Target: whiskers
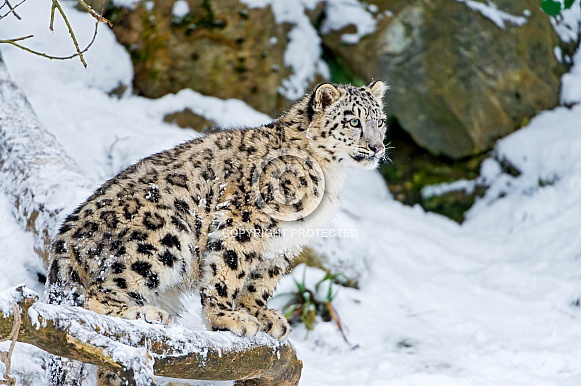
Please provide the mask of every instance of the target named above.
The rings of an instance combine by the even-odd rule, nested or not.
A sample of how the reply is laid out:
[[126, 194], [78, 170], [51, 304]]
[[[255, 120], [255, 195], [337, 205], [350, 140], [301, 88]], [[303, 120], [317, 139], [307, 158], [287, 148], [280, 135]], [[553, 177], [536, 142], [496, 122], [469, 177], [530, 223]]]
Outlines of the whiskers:
[[384, 145], [385, 147], [383, 154], [379, 155], [372, 152], [365, 146], [358, 145], [356, 146], [343, 143], [333, 143], [329, 148], [336, 152], [343, 153], [343, 154], [347, 153], [351, 157], [358, 161], [367, 160], [371, 161], [375, 159], [386, 164], [391, 164], [393, 162], [389, 155], [390, 150], [394, 149], [390, 142]]
[[391, 142], [390, 142], [384, 145], [386, 149], [381, 157], [381, 161], [382, 161], [387, 164], [392, 164], [393, 162], [388, 153], [390, 149], [391, 150], [395, 148], [394, 147], [389, 145], [391, 145]]

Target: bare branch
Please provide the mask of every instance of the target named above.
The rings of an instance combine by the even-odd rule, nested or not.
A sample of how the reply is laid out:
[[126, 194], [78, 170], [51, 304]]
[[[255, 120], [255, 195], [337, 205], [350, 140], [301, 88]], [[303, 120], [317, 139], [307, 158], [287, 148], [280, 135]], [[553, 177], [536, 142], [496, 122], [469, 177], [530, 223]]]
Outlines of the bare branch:
[[5, 384], [11, 386], [16, 386], [16, 381], [14, 377], [10, 375], [11, 365], [11, 358], [16, 344], [22, 323], [21, 315], [19, 314], [19, 310], [16, 304], [12, 304], [12, 309], [14, 317], [13, 327], [10, 333], [6, 338], [0, 340], [11, 340], [10, 346], [7, 352], [0, 351], [0, 359], [5, 365], [4, 379], [0, 380], [0, 384]]
[[82, 50], [78, 53], [73, 54], [68, 56], [55, 56], [51, 55], [31, 49], [15, 42], [23, 40], [34, 37], [33, 35], [29, 35], [25, 37], [16, 38], [10, 39], [0, 40], [0, 44], [9, 44], [17, 47], [23, 50], [35, 55], [44, 57], [53, 60], [66, 60], [74, 58], [88, 51], [88, 50], [95, 42], [98, 31], [98, 27], [99, 23], [95, 23], [95, 27], [92, 38], [88, 45]]
[[[113, 26], [111, 22], [103, 16], [103, 10], [102, 8], [101, 13], [100, 14], [96, 13], [96, 11], [83, 0], [77, 0], [78, 4], [86, 10], [92, 16], [99, 22], [105, 23], [109, 25], [111, 27]], [[103, 1], [103, 7], [104, 8], [105, 1], [104, 3]]]
[[15, 11], [15, 9], [26, 1], [27, 0], [22, 0], [14, 6], [12, 6], [8, 0], [5, 0], [3, 4], [0, 6], [0, 10], [6, 6], [8, 7], [9, 11], [0, 16], [0, 20], [12, 13], [17, 19], [21, 20], [21, 18]]
[[[58, 11], [66, 25], [69, 33], [76, 49], [76, 53], [68, 56], [56, 56], [31, 49], [16, 42], [33, 37], [33, 35], [19, 38], [5, 39], [0, 39], [0, 44], [9, 44], [21, 49], [32, 54], [50, 59], [59, 60], [66, 60], [74, 58], [78, 56], [85, 67], [88, 67], [83, 55], [93, 44], [97, 35], [99, 23], [105, 23], [112, 27], [111, 21], [102, 16], [104, 5], [103, 1], [103, 8], [100, 14], [98, 13], [82, 0], [77, 0], [78, 4], [90, 14], [96, 21], [94, 32], [91, 40], [87, 46], [81, 50], [75, 34], [64, 11], [61, 6], [58, 0], [52, 0], [49, 29], [53, 32], [54, 28], [55, 11]], [[15, 8], [22, 4], [26, 0], [23, 0], [13, 8], [7, 0], [0, 7], [1, 10], [6, 4], [9, 8], [9, 11], [0, 16], [0, 20], [12, 12], [20, 21], [21, 17], [15, 12]]]
[[[25, 40], [31, 38], [35, 36], [33, 35], [29, 35], [27, 36], [16, 38], [11, 39], [9, 40], [13, 42]], [[3, 42], [1, 39], [0, 42]]]
[[80, 49], [79, 45], [73, 30], [65, 13], [57, 0], [53, 0], [53, 5], [51, 11], [51, 22], [50, 29], [52, 30], [53, 25], [54, 13], [54, 8], [56, 7], [64, 21], [67, 27], [72, 40], [76, 49], [76, 51], [81, 61], [85, 68], [88, 66], [84, 58], [83, 53]]
[[50, 20], [49, 29], [52, 31], [54, 31], [54, 20], [55, 12], [57, 1], [55, 0], [52, 1], [51, 9]]
[[[9, 8], [11, 12], [18, 20], [19, 20], [23, 19], [15, 12], [15, 8], [13, 7], [12, 6], [8, 0], [5, 0], [5, 2]], [[21, 1], [20, 5], [22, 3]]]

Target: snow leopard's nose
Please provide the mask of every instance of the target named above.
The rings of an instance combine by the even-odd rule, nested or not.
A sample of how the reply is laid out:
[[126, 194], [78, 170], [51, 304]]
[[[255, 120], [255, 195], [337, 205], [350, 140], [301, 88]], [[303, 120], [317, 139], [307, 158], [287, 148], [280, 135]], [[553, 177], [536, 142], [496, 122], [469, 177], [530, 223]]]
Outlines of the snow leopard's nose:
[[375, 155], [378, 154], [383, 153], [385, 149], [383, 145], [384, 144], [369, 144], [368, 147], [371, 151], [373, 151]]

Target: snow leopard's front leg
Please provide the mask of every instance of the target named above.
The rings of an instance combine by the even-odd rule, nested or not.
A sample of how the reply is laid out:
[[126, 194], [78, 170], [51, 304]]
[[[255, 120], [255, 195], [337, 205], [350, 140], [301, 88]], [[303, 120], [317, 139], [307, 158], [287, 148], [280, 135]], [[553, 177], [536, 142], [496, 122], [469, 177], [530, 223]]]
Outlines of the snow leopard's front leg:
[[244, 288], [238, 299], [237, 305], [239, 309], [247, 310], [249, 313], [257, 318], [260, 324], [260, 330], [265, 332], [280, 340], [286, 339], [291, 330], [290, 326], [284, 315], [278, 310], [268, 308], [267, 305], [275, 289], [281, 275], [286, 269], [290, 262], [290, 257], [285, 255], [280, 255], [272, 259], [265, 259], [255, 270], [251, 271]]
[[253, 265], [257, 262], [252, 260], [252, 256], [258, 256], [254, 253], [245, 253], [239, 249], [229, 249], [221, 239], [209, 241], [208, 249], [203, 260], [203, 275], [201, 285], [201, 298], [204, 319], [208, 328], [215, 331], [226, 330], [240, 336], [254, 336], [259, 330], [260, 326], [257, 319], [244, 310], [235, 310], [235, 302], [244, 285], [245, 278]]

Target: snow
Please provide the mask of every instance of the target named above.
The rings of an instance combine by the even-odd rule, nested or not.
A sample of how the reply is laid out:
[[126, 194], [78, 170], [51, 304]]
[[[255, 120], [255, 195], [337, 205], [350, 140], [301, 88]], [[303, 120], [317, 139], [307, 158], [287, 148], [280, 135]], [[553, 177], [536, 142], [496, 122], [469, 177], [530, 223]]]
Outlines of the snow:
[[184, 0], [176, 0], [173, 6], [172, 13], [175, 18], [179, 20], [179, 19], [183, 19], [190, 11], [190, 9], [188, 3]]
[[566, 104], [572, 104], [581, 102], [581, 50], [578, 50], [575, 55], [573, 59], [574, 64], [569, 73], [563, 75], [562, 79], [561, 98], [561, 103]]
[[[485, 17], [489, 19], [501, 29], [506, 29], [506, 22], [516, 26], [523, 26], [527, 21], [527, 17], [517, 16], [504, 12], [498, 9], [497, 5], [490, 0], [487, 0], [486, 4], [477, 1], [467, 0], [455, 0], [465, 4], [469, 8], [480, 13]], [[526, 16], [531, 11], [526, 10], [522, 13]]]
[[3, 224], [0, 228], [0, 244], [2, 247], [2, 256], [0, 259], [2, 269], [0, 269], [0, 288], [3, 289], [15, 286], [24, 282], [28, 283], [37, 291], [43, 292], [43, 285], [38, 282], [37, 274], [46, 272], [42, 263], [34, 251], [34, 242], [32, 234], [22, 229], [16, 222], [12, 213], [12, 207], [13, 203], [2, 193], [0, 196], [0, 222]]
[[112, 1], [115, 6], [128, 8], [133, 9], [133, 7], [141, 1], [142, 0], [114, 0]]
[[[301, 385], [428, 385], [578, 385], [581, 374], [581, 306], [581, 237], [581, 103], [581, 55], [576, 53], [572, 72], [563, 77], [562, 101], [572, 107], [559, 107], [536, 116], [525, 128], [499, 141], [492, 156], [483, 163], [480, 180], [489, 187], [484, 197], [477, 201], [462, 225], [415, 207], [407, 207], [393, 200], [377, 172], [354, 173], [343, 196], [343, 208], [329, 228], [356, 230], [356, 237], [319, 238], [312, 247], [327, 257], [335, 269], [359, 280], [359, 289], [339, 287], [334, 303], [350, 343], [345, 342], [333, 323], [318, 322], [313, 332], [296, 325], [290, 337], [304, 363]], [[107, 94], [120, 84], [130, 85], [132, 76], [129, 58], [108, 29], [101, 28], [96, 42], [86, 55], [89, 66], [86, 70], [77, 60], [62, 62], [37, 58], [8, 46], [1, 47], [10, 72], [26, 94], [41, 121], [76, 162], [94, 188], [140, 157], [200, 135], [163, 122], [164, 114], [189, 108], [222, 126], [257, 125], [270, 119], [236, 100], [223, 101], [186, 90], [154, 101], [134, 96], [128, 91], [118, 98]], [[0, 265], [0, 291], [23, 282], [37, 291], [43, 291], [36, 277], [42, 264], [34, 252], [34, 239], [14, 220], [11, 200], [0, 192]], [[302, 10], [314, 7], [318, 1], [245, 0], [249, 6], [276, 6], [277, 18], [294, 23], [290, 36], [297, 46], [308, 43], [299, 55], [289, 47], [288, 60], [306, 71], [295, 76], [285, 88], [300, 95], [308, 77], [320, 70], [319, 41], [311, 41]], [[57, 23], [55, 34], [47, 31], [50, 3], [38, 6], [28, 1], [19, 8], [23, 22], [10, 17], [0, 22], [0, 37], [36, 34], [29, 42], [36, 48], [59, 55], [73, 52], [65, 27]], [[13, 361], [14, 372], [22, 384], [46, 385], [42, 366], [46, 355], [34, 347], [18, 344]], [[63, 3], [82, 43], [86, 43], [92, 35], [92, 19]], [[191, 309], [183, 317], [183, 326], [200, 329], [199, 299], [191, 299]], [[68, 200], [71, 208], [87, 193], [59, 192], [46, 200]], [[293, 289], [295, 280], [302, 280], [303, 267], [281, 281], [279, 293]], [[322, 272], [309, 267], [306, 278], [307, 284], [320, 280]], [[174, 326], [170, 334], [178, 341], [185, 334], [182, 326]], [[235, 338], [225, 332], [220, 337], [227, 347]], [[516, 176], [504, 170], [509, 163], [521, 172]], [[514, 20], [498, 13], [501, 22], [513, 24]], [[0, 298], [0, 310], [5, 311], [6, 299]], [[36, 312], [50, 312], [42, 304]], [[328, 4], [350, 4], [346, 1]]]
[[475, 185], [476, 180], [459, 180], [449, 183], [445, 183], [434, 185], [424, 187], [421, 191], [421, 195], [423, 198], [427, 198], [435, 196], [439, 196], [450, 192], [457, 191], [463, 191], [470, 195], [474, 191]]
[[581, 19], [581, 10], [579, 0], [574, 0], [574, 1], [570, 9], [566, 10], [562, 10], [561, 15], [557, 17], [551, 17], [551, 22], [555, 30], [563, 42], [570, 43], [577, 41]]
[[[168, 327], [157, 324], [150, 324], [142, 320], [132, 321], [121, 319], [114, 319], [93, 313], [80, 308], [56, 306], [39, 302], [29, 308], [28, 314], [34, 325], [39, 327], [46, 325], [47, 320], [54, 320], [59, 325], [72, 331], [74, 337], [86, 341], [90, 339], [94, 343], [94, 336], [100, 336], [93, 331], [101, 330], [101, 339], [106, 339], [102, 335], [119, 335], [119, 343], [130, 345], [137, 344], [144, 339], [163, 340], [172, 350], [172, 355], [179, 356], [195, 353], [205, 356], [210, 346], [220, 351], [239, 351], [254, 345], [263, 345], [276, 350], [284, 344], [266, 334], [262, 333], [251, 339], [239, 338], [230, 333], [201, 331], [191, 331], [181, 326], [172, 326]], [[128, 358], [133, 356], [144, 357], [140, 349], [134, 349], [128, 346], [125, 353], [115, 353], [115, 355], [124, 355]], [[0, 294], [0, 311], [4, 312], [6, 300], [5, 292]], [[33, 293], [25, 287], [25, 295]], [[117, 347], [118, 351], [122, 351], [121, 347]]]
[[[361, 38], [375, 31], [377, 23], [372, 14], [366, 10], [364, 4], [356, 0], [334, 0], [328, 2], [325, 10], [326, 16], [321, 29], [323, 34], [329, 33], [331, 31], [339, 31], [348, 26], [355, 26], [357, 32], [351, 33], [344, 33], [341, 37], [342, 42], [348, 44], [355, 44], [359, 42]], [[373, 6], [369, 9], [373, 13]]]
[[[236, 337], [229, 333], [221, 332], [191, 332], [180, 326], [166, 326], [150, 324], [140, 320], [132, 321], [111, 318], [76, 307], [63, 307], [37, 302], [28, 308], [28, 315], [34, 328], [42, 328], [50, 324], [58, 326], [58, 330], [67, 330], [71, 342], [78, 341], [82, 343], [91, 342], [91, 346], [100, 350], [116, 362], [133, 371], [137, 384], [149, 384], [148, 380], [153, 377], [153, 366], [156, 354], [151, 354], [143, 347], [139, 347], [140, 342], [162, 341], [167, 348], [164, 352], [164, 356], [186, 357], [196, 355], [204, 363], [210, 350], [219, 352], [221, 356], [238, 352], [257, 345], [272, 349], [273, 354], [281, 355], [279, 349], [286, 345], [263, 332], [251, 339]], [[0, 292], [0, 312], [6, 316], [11, 313], [14, 305], [25, 298], [39, 299], [39, 295], [26, 287], [8, 289]], [[114, 335], [120, 337], [115, 341], [108, 337]]]
[[289, 100], [296, 100], [303, 96], [305, 88], [319, 75], [329, 78], [329, 70], [322, 58], [321, 40], [304, 11], [314, 8], [320, 0], [241, 0], [251, 8], [262, 8], [270, 5], [277, 23], [289, 23], [293, 26], [287, 36], [289, 40], [284, 57], [285, 64], [291, 68], [293, 73], [288, 78], [284, 79], [279, 91]]

